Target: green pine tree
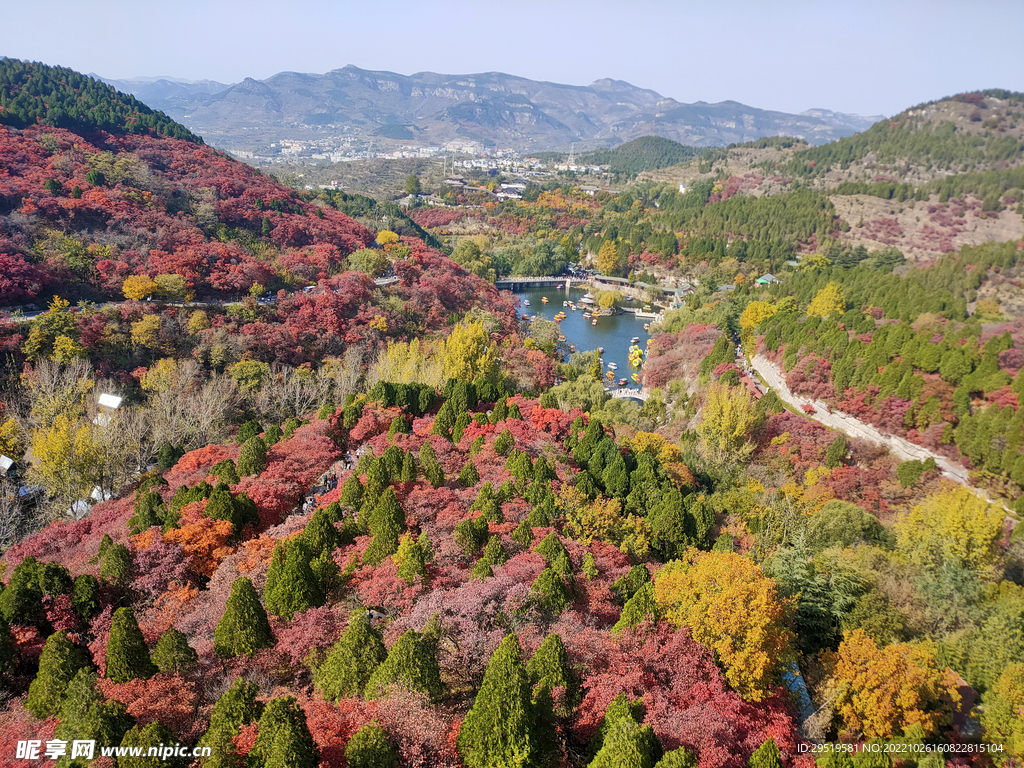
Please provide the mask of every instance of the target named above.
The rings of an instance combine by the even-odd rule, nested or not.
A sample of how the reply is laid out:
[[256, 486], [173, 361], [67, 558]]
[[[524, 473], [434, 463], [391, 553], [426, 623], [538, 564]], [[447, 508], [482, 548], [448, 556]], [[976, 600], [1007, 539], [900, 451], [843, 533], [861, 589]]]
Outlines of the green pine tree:
[[639, 725], [628, 717], [621, 717], [614, 720], [606, 729], [602, 747], [587, 768], [653, 768], [662, 755], [662, 749], [650, 725]]
[[99, 596], [99, 582], [93, 575], [83, 574], [75, 578], [72, 590], [72, 606], [78, 616], [84, 621], [88, 621], [99, 611], [101, 604]]
[[508, 558], [507, 553], [502, 545], [500, 536], [494, 535], [489, 538], [487, 543], [480, 558], [475, 565], [470, 578], [482, 580], [493, 575], [492, 566], [502, 564], [506, 562]]
[[534, 548], [534, 552], [543, 556], [550, 563], [556, 560], [560, 555], [564, 555], [568, 556], [568, 552], [557, 533], [552, 531]]
[[[126, 713], [124, 704], [118, 701], [106, 701], [101, 693], [95, 688], [96, 676], [90, 669], [80, 669], [66, 689], [59, 716], [60, 721], [55, 731], [55, 738], [69, 742], [76, 740], [92, 740], [101, 745], [111, 745], [120, 744], [126, 733], [134, 724], [134, 720]], [[57, 766], [71, 766], [86, 768], [91, 762], [81, 757], [71, 760], [70, 753], [58, 761]]]
[[326, 597], [320, 589], [320, 584], [310, 565], [311, 559], [310, 553], [301, 537], [287, 544], [280, 542], [276, 547], [285, 547], [284, 560], [272, 583], [269, 578], [264, 594], [264, 601], [268, 612], [278, 617], [291, 620], [295, 613], [300, 613], [312, 607], [321, 605]]
[[7, 622], [0, 618], [0, 681], [14, 669], [15, 664], [16, 645]]
[[526, 669], [532, 685], [546, 684], [551, 690], [562, 686], [565, 691], [564, 698], [555, 709], [558, 716], [567, 717], [580, 702], [580, 685], [576, 675], [569, 665], [568, 655], [561, 637], [555, 633], [550, 633], [545, 639], [527, 664]]
[[612, 724], [618, 720], [624, 718], [630, 720], [637, 726], [644, 721], [645, 711], [642, 700], [630, 701], [625, 694], [619, 694], [610, 702], [605, 711], [605, 716], [588, 745], [588, 751], [590, 755], [595, 756], [600, 752], [603, 747], [606, 736]]
[[66, 632], [56, 632], [48, 637], [40, 657], [38, 671], [30, 686], [24, 707], [39, 719], [45, 719], [59, 713], [68, 685], [78, 672], [87, 668], [86, 658], [82, 650], [72, 643]]
[[643, 564], [636, 564], [630, 568], [629, 572], [618, 579], [611, 585], [611, 590], [620, 604], [624, 604], [635, 595], [638, 590], [645, 584], [651, 581], [649, 572]]
[[502, 642], [489, 661], [482, 684], [472, 707], [466, 716], [457, 739], [458, 750], [467, 768], [527, 768], [536, 764], [540, 756], [535, 736], [534, 709], [530, 694], [529, 678], [522, 662], [520, 645], [515, 635], [509, 635]]
[[227, 658], [251, 654], [260, 649], [273, 646], [274, 640], [265, 611], [250, 579], [242, 577], [233, 581], [231, 593], [223, 615], [215, 630], [214, 651], [218, 657]]
[[417, 470], [415, 460], [411, 451], [406, 451], [404, 455], [400, 477], [402, 482], [414, 482], [417, 477]]
[[293, 766], [297, 768], [315, 768], [318, 762], [319, 754], [308, 728], [305, 714], [294, 697], [286, 696], [273, 699], [267, 704], [259, 720], [258, 735], [248, 758], [249, 766]]
[[396, 750], [390, 741], [386, 732], [382, 729], [377, 721], [373, 721], [363, 727], [352, 736], [345, 748], [346, 765], [350, 768], [399, 768], [400, 764]]
[[42, 604], [43, 593], [39, 583], [41, 565], [33, 556], [26, 556], [13, 570], [7, 585], [0, 593], [0, 617], [10, 624], [41, 624], [44, 620]]
[[510, 431], [506, 427], [499, 435], [496, 439], [494, 445], [494, 449], [497, 454], [506, 457], [514, 446], [515, 442], [514, 438]]
[[480, 477], [475, 465], [471, 459], [466, 461], [459, 474], [457, 480], [460, 485], [467, 488], [473, 487], [480, 481]]
[[451, 438], [451, 432], [455, 425], [457, 416], [449, 399], [440, 408], [431, 427], [430, 434], [438, 435], [450, 440]]
[[259, 436], [254, 436], [245, 441], [240, 452], [237, 464], [237, 473], [241, 476], [252, 476], [259, 475], [267, 468], [267, 448], [265, 442]]
[[769, 738], [756, 750], [752, 754], [748, 763], [749, 768], [782, 768], [783, 765], [780, 752], [776, 744], [773, 739]]
[[346, 480], [342, 486], [340, 501], [341, 506], [357, 510], [361, 508], [363, 497], [363, 486], [357, 475], [353, 472]]
[[528, 520], [523, 520], [514, 530], [510, 536], [512, 540], [524, 547], [528, 547], [532, 542], [534, 538], [533, 529]]
[[613, 626], [611, 632], [615, 634], [627, 628], [634, 628], [644, 621], [658, 621], [659, 611], [654, 596], [654, 582], [647, 582], [627, 601], [622, 610], [619, 621]]
[[197, 652], [188, 644], [186, 635], [171, 626], [160, 638], [155, 647], [152, 656], [152, 660], [161, 672], [175, 672], [182, 673], [194, 668], [198, 660]]
[[581, 572], [585, 579], [589, 579], [596, 578], [599, 574], [594, 556], [589, 550], [584, 557], [581, 568]]
[[388, 651], [387, 658], [373, 673], [367, 683], [365, 692], [368, 699], [385, 697], [388, 688], [397, 684], [406, 689], [426, 694], [434, 701], [439, 701], [443, 695], [444, 691], [436, 658], [436, 644], [429, 638], [424, 638], [418, 632], [411, 630], [401, 636]]
[[681, 747], [665, 753], [661, 759], [656, 764], [655, 768], [698, 768], [697, 758], [688, 750], [684, 747]]
[[258, 719], [262, 711], [262, 704], [258, 701], [259, 689], [256, 685], [239, 677], [218, 699], [212, 710], [208, 729], [200, 740], [198, 745], [211, 747], [212, 756], [216, 758], [227, 757], [229, 760], [221, 760], [217, 763], [226, 766], [232, 764], [231, 757], [236, 755], [231, 739], [239, 733], [241, 727]]
[[120, 746], [127, 748], [140, 748], [141, 757], [133, 757], [128, 761], [122, 761], [134, 768], [162, 768], [167, 765], [176, 768], [185, 768], [189, 762], [186, 758], [172, 757], [165, 759], [157, 755], [150, 756], [148, 752], [151, 747], [159, 748], [163, 746], [177, 743], [175, 736], [167, 727], [158, 722], [152, 722], [145, 726], [135, 725], [126, 732]]
[[532, 584], [530, 592], [539, 609], [553, 616], [561, 613], [571, 603], [571, 595], [564, 576], [556, 571], [553, 567], [549, 566], [542, 571]]
[[386, 660], [387, 652], [380, 636], [372, 627], [364, 609], [357, 609], [351, 613], [348, 627], [341, 637], [331, 648], [324, 661], [314, 672], [314, 683], [325, 699], [334, 700], [361, 696], [372, 673]]
[[139, 627], [133, 611], [130, 607], [123, 607], [114, 611], [106, 653], [105, 677], [119, 683], [123, 683], [138, 678], [149, 678], [158, 671], [151, 659], [147, 645]]
[[426, 567], [427, 557], [418, 540], [408, 532], [401, 537], [399, 547], [393, 558], [398, 566], [397, 575], [411, 585], [417, 576], [425, 580], [427, 575]]

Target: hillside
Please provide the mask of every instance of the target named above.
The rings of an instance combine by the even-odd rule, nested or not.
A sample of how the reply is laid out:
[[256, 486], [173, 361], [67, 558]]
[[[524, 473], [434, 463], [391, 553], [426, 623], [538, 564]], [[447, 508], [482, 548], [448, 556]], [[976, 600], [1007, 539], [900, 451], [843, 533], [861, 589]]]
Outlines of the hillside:
[[118, 92], [104, 83], [66, 68], [49, 66], [0, 57], [0, 124], [21, 128], [41, 124], [83, 132], [99, 130], [115, 133], [149, 133], [202, 143], [200, 138], [161, 112], [155, 111], [133, 97]]
[[[653, 134], [692, 146], [722, 145], [777, 134], [799, 136], [817, 144], [854, 133], [856, 116], [836, 115], [823, 109], [799, 116], [751, 107], [734, 102], [684, 104], [622, 81], [601, 79], [586, 87], [540, 82], [497, 72], [457, 75], [422, 72], [409, 76], [348, 66], [321, 75], [285, 72], [262, 81], [249, 79], [211, 95], [205, 83], [184, 94], [180, 88], [162, 87], [157, 91], [151, 82], [110, 81], [131, 89], [222, 148], [265, 151], [268, 144], [283, 139], [377, 141], [392, 134], [405, 143], [440, 145], [452, 140], [474, 140], [489, 145], [527, 151], [569, 148], [570, 143], [578, 143], [577, 149], [612, 145]], [[262, 142], [254, 142], [250, 128], [259, 127]]]

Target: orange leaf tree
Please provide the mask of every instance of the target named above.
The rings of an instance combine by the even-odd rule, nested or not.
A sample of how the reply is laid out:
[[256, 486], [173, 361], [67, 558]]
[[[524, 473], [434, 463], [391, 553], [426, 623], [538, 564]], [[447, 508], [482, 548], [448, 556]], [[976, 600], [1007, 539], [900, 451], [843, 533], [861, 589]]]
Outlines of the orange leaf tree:
[[845, 635], [837, 651], [826, 653], [823, 658], [832, 671], [828, 686], [834, 698], [833, 709], [848, 730], [868, 738], [887, 738], [906, 731], [909, 726], [919, 724], [927, 736], [951, 721], [952, 707], [961, 700], [951, 673], [937, 668], [932, 648], [925, 644], [894, 644], [881, 648], [861, 628]]
[[222, 559], [234, 551], [226, 545], [234, 532], [233, 524], [229, 521], [204, 518], [198, 521], [167, 532], [164, 536], [166, 541], [179, 544], [190, 558], [190, 565], [194, 571], [208, 578], [212, 576]]
[[790, 632], [788, 628], [788, 603], [779, 595], [775, 581], [764, 574], [754, 562], [736, 553], [701, 552], [691, 548], [681, 559], [668, 563], [655, 581], [655, 599], [667, 620], [676, 627], [689, 626], [693, 639], [711, 648], [724, 668], [727, 681], [747, 701], [762, 701], [777, 681], [779, 671], [792, 657]]

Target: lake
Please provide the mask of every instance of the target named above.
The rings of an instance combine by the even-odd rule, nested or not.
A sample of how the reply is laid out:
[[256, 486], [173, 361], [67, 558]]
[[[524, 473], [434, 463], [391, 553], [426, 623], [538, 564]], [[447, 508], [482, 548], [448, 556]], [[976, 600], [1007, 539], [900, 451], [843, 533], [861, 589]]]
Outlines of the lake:
[[[583, 318], [584, 310], [579, 302], [589, 291], [588, 286], [571, 286], [567, 297], [565, 290], [558, 290], [554, 287], [526, 289], [515, 292], [517, 298], [530, 301], [530, 306], [520, 306], [519, 311], [521, 315], [552, 320], [557, 313], [564, 311], [568, 316], [559, 324], [564, 337], [581, 352], [603, 348], [604, 371], [608, 372], [608, 363], [616, 363], [614, 387], [618, 388], [618, 379], [627, 379], [627, 386], [639, 388], [630, 378], [635, 369], [630, 368], [628, 360], [628, 349], [634, 336], [639, 338], [638, 345], [644, 350], [650, 335], [642, 326], [651, 319], [637, 319], [630, 313], [599, 317], [596, 325], [592, 325], [590, 319]], [[578, 308], [575, 312], [561, 304], [567, 298], [576, 303]], [[621, 306], [642, 308], [644, 302], [624, 302]], [[542, 297], [549, 298], [549, 304], [543, 304]]]

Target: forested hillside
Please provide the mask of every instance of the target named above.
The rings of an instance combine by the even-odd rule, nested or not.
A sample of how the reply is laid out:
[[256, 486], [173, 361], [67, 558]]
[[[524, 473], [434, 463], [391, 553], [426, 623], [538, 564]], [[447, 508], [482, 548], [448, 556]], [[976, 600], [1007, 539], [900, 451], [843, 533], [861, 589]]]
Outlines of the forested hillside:
[[[1024, 351], [1024, 233], [911, 263], [896, 245], [873, 248], [844, 239], [860, 227], [826, 190], [746, 173], [668, 184], [640, 181], [616, 194], [585, 194], [571, 179], [526, 187], [521, 200], [481, 202], [469, 188], [445, 190], [446, 207], [398, 207], [338, 192], [293, 191], [199, 144], [165, 136], [41, 126], [0, 128], [0, 285], [5, 303], [45, 302], [45, 310], [0, 318], [0, 454], [13, 460], [0, 482], [0, 763], [30, 740], [135, 747], [182, 743], [190, 752], [176, 764], [208, 768], [435, 768], [826, 768], [1020, 765], [1024, 758]], [[601, 351], [572, 348], [556, 321], [517, 314], [517, 298], [494, 287], [499, 275], [562, 275], [571, 263], [625, 280], [588, 286], [605, 313], [652, 304], [651, 343], [636, 365], [643, 401], [612, 397]], [[912, 443], [927, 458], [901, 461], [884, 445], [824, 427], [814, 407], [790, 409], [749, 367], [753, 356], [779, 366], [794, 393]], [[953, 176], [938, 219], [990, 219]], [[94, 764], [136, 768], [135, 758], [98, 756]], [[749, 150], [790, 152], [786, 139]], [[1018, 204], [1008, 187], [997, 193], [1000, 207]], [[955, 483], [941, 469], [960, 465]]]

